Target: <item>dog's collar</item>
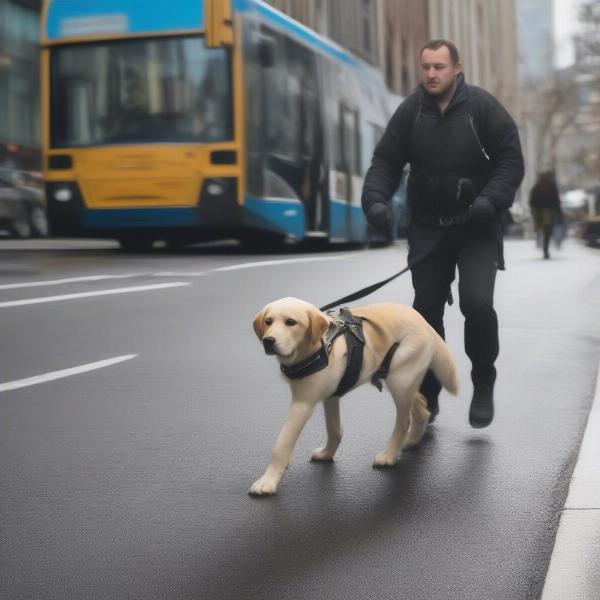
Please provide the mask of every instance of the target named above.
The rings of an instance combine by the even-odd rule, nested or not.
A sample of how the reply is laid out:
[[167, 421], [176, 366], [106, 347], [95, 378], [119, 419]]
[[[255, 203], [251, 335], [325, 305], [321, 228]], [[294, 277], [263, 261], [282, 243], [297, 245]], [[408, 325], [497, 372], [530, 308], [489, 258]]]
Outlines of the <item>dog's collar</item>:
[[289, 379], [299, 379], [315, 373], [327, 367], [328, 363], [328, 357], [335, 339], [339, 335], [344, 332], [343, 323], [333, 319], [332, 310], [327, 313], [331, 319], [329, 327], [321, 339], [321, 345], [320, 349], [302, 361], [293, 365], [280, 365], [281, 370]]
[[328, 364], [328, 348], [322, 339], [320, 348], [319, 350], [300, 362], [290, 366], [288, 366], [281, 364], [280, 367], [281, 371], [290, 379], [299, 379], [308, 376], [325, 368]]
[[328, 356], [336, 337], [343, 333], [347, 343], [347, 363], [345, 372], [335, 392], [336, 396], [340, 397], [353, 387], [357, 380], [362, 366], [363, 348], [365, 340], [360, 317], [355, 319], [348, 308], [342, 308], [336, 311], [331, 310], [326, 313], [330, 320], [330, 326], [321, 339], [321, 348], [316, 352], [301, 362], [291, 366], [280, 365], [281, 370], [289, 379], [297, 379], [305, 377], [324, 369], [328, 364]]

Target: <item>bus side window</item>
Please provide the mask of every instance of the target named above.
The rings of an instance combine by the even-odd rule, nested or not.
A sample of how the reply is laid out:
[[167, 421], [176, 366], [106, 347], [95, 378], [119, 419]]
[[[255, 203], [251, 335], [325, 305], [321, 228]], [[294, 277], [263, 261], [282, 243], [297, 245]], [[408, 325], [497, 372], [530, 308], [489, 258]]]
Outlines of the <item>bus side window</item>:
[[354, 147], [354, 173], [357, 175], [362, 176], [364, 171], [362, 158], [361, 151], [362, 140], [360, 124], [360, 115], [358, 110], [354, 110], [354, 132], [355, 136]]

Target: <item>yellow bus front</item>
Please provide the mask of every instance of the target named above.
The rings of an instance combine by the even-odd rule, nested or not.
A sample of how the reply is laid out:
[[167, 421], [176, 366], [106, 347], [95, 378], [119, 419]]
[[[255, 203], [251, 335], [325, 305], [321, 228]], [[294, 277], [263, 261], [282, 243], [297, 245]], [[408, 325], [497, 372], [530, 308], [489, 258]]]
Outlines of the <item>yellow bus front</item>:
[[124, 245], [145, 242], [160, 238], [185, 241], [224, 236], [234, 226], [243, 196], [243, 117], [241, 49], [234, 42], [232, 15], [227, 1], [155, 0], [150, 4], [136, 0], [105, 0], [101, 11], [85, 0], [53, 0], [45, 5], [42, 39], [42, 74], [45, 170], [49, 219], [54, 235], [106, 237], [117, 237]]

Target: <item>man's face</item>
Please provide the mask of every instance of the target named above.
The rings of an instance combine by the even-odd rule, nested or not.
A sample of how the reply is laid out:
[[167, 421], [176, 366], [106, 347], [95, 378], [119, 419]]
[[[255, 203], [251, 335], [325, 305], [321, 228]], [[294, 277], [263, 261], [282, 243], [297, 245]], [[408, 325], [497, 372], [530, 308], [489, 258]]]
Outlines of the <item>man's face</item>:
[[428, 49], [423, 50], [421, 57], [421, 81], [426, 91], [430, 94], [437, 96], [442, 96], [448, 92], [453, 88], [456, 78], [461, 69], [460, 63], [453, 65], [450, 55], [449, 50], [445, 45], [436, 50]]

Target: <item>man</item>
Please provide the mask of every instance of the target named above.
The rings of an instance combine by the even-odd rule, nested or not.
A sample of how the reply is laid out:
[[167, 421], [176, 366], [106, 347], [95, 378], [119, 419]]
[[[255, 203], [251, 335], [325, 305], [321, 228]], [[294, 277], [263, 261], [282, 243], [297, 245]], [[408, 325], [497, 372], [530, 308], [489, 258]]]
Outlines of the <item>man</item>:
[[[405, 164], [411, 165], [407, 186], [407, 201], [411, 217], [408, 235], [409, 259], [415, 296], [413, 305], [439, 334], [444, 337], [443, 314], [451, 283], [458, 267], [460, 308], [465, 318], [464, 338], [466, 352], [472, 363], [473, 394], [469, 416], [470, 424], [477, 429], [491, 424], [494, 415], [493, 394], [496, 371], [494, 364], [499, 351], [497, 318], [493, 305], [494, 284], [497, 269], [504, 269], [501, 214], [509, 208], [524, 174], [524, 164], [516, 125], [508, 113], [491, 94], [480, 88], [466, 84], [455, 44], [446, 40], [432, 40], [425, 45], [420, 53], [421, 85], [397, 108], [376, 148], [364, 184], [361, 204], [368, 220], [374, 227], [389, 228], [391, 218], [389, 200], [398, 187]], [[427, 399], [432, 421], [438, 411], [439, 384], [432, 373], [427, 372], [421, 390]]]

